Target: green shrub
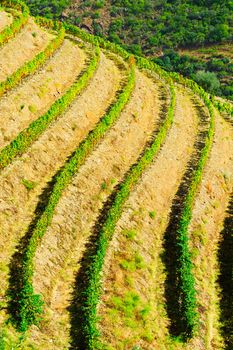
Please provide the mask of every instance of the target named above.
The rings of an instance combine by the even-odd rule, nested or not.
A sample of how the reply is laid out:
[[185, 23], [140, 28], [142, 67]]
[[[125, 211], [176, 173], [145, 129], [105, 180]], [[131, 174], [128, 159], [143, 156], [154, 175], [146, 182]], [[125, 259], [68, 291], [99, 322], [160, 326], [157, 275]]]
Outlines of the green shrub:
[[32, 14], [35, 16], [41, 15], [51, 19], [57, 19], [61, 16], [64, 9], [69, 5], [71, 1], [69, 0], [26, 0], [25, 2], [27, 3], [30, 9]]
[[151, 219], [155, 219], [156, 215], [155, 211], [151, 211], [149, 212], [149, 216]]
[[21, 181], [23, 185], [24, 185], [26, 189], [31, 190], [35, 188], [36, 184], [35, 182], [27, 180], [28, 179], [22, 179], [22, 181]]
[[137, 235], [137, 232], [134, 230], [124, 230], [122, 233], [126, 238], [130, 240], [134, 240]]
[[220, 83], [215, 73], [212, 72], [198, 71], [193, 77], [194, 80], [207, 91], [208, 91], [213, 94], [215, 93], [216, 95], [218, 92], [220, 87]]
[[133, 259], [125, 259], [120, 262], [120, 267], [125, 270], [132, 272], [134, 272], [139, 269], [143, 269], [145, 266], [144, 260], [143, 257], [136, 253], [132, 258]]

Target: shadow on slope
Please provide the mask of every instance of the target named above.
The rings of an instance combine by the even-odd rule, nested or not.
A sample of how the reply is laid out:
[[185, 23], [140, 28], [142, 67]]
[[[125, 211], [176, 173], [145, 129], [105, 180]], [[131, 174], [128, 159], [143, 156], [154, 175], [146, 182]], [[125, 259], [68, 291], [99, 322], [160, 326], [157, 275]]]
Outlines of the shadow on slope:
[[155, 127], [155, 129], [151, 136], [149, 141], [145, 144], [144, 148], [136, 162], [132, 165], [120, 183], [116, 185], [116, 186], [105, 202], [93, 227], [91, 235], [85, 246], [84, 255], [78, 263], [80, 266], [73, 288], [73, 293], [71, 303], [68, 309], [71, 321], [71, 329], [70, 333], [71, 339], [71, 350], [84, 350], [88, 349], [88, 341], [85, 334], [84, 317], [82, 313], [82, 309], [85, 304], [86, 297], [85, 290], [89, 280], [88, 277], [88, 269], [92, 256], [96, 255], [96, 251], [98, 246], [99, 233], [103, 226], [107, 218], [109, 209], [112, 207], [116, 196], [124, 180], [141, 158], [147, 148], [149, 148], [153, 142], [162, 124], [166, 117], [168, 109], [167, 96], [166, 91], [164, 88], [160, 90], [160, 99], [162, 102], [158, 123]]
[[221, 233], [221, 241], [219, 247], [218, 253], [218, 257], [220, 268], [220, 274], [218, 280], [221, 290], [220, 308], [221, 307], [220, 319], [222, 326], [221, 330], [225, 343], [225, 350], [233, 350], [233, 193], [228, 207], [227, 216], [224, 222], [224, 227]]
[[205, 141], [208, 131], [209, 123], [209, 119], [203, 106], [201, 106], [193, 97], [193, 102], [199, 118], [199, 130], [194, 145], [194, 149], [190, 158], [178, 189], [172, 203], [169, 222], [164, 235], [164, 251], [162, 255], [162, 259], [165, 266], [166, 275], [165, 286], [165, 294], [167, 314], [170, 320], [169, 330], [172, 337], [179, 337], [183, 340], [186, 341], [189, 337], [191, 330], [187, 327], [185, 315], [185, 310], [183, 310], [181, 301], [183, 297], [179, 270], [180, 270], [179, 258], [180, 252], [177, 242], [178, 238], [177, 231], [179, 227], [179, 223], [184, 209], [185, 200], [194, 174], [198, 166], [198, 162], [202, 151], [205, 146]]

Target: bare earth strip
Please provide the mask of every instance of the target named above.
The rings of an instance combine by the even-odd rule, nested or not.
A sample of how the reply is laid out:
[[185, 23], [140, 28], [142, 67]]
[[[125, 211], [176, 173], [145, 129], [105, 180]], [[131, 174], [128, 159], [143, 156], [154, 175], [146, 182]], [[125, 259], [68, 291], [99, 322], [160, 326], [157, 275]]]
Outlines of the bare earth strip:
[[226, 213], [228, 204], [233, 187], [233, 128], [217, 114], [216, 119], [216, 131], [214, 143], [209, 162], [205, 172], [198, 197], [195, 204], [190, 232], [192, 247], [194, 266], [194, 272], [196, 279], [196, 286], [198, 293], [198, 302], [201, 319], [200, 326], [199, 337], [192, 342], [189, 349], [213, 350], [222, 348], [222, 341], [219, 330], [219, 289], [216, 283], [219, 271], [217, 259], [217, 250], [221, 239], [220, 234]]
[[16, 137], [18, 133], [28, 126], [31, 122], [47, 111], [52, 103], [59, 98], [70, 87], [84, 67], [86, 55], [78, 46], [69, 40], [65, 40], [62, 46], [41, 70], [33, 76], [29, 77], [22, 85], [2, 98], [0, 101], [0, 149], [6, 145]]
[[13, 20], [13, 16], [9, 13], [4, 11], [0, 11], [0, 32], [7, 26], [9, 26], [12, 22]]
[[46, 302], [46, 308], [45, 319], [39, 331], [35, 329], [32, 333], [33, 344], [39, 349], [45, 347], [49, 349], [64, 349], [68, 347], [69, 339], [69, 315], [66, 308], [69, 307], [75, 275], [79, 267], [78, 262], [84, 250], [84, 245], [91, 233], [91, 229], [106, 198], [120, 180], [131, 164], [135, 162], [152, 133], [158, 122], [161, 103], [158, 96], [160, 86], [156, 84], [141, 73], [137, 72], [137, 78], [136, 87], [131, 99], [116, 124], [107, 134], [105, 138], [98, 147], [88, 159], [85, 164], [64, 193], [59, 203], [51, 224], [36, 255], [34, 284], [36, 291], [41, 293]]
[[[53, 36], [46, 31], [41, 28], [30, 18], [28, 22], [18, 34], [6, 44], [0, 48], [0, 81], [3, 81], [25, 63], [33, 58], [37, 54], [41, 51], [43, 51], [53, 37]], [[1, 23], [0, 25], [1, 30]], [[1, 17], [0, 21], [1, 22]]]
[[[69, 156], [101, 117], [114, 99], [116, 92], [119, 88], [120, 82], [122, 77], [119, 70], [112, 61], [101, 55], [101, 60], [100, 65], [95, 75], [87, 88], [66, 113], [48, 128], [44, 133], [30, 148], [22, 157], [14, 162], [0, 174], [0, 276], [1, 280], [0, 295], [0, 302], [6, 302], [5, 293], [8, 286], [9, 262], [14, 252], [17, 243], [24, 234], [33, 218], [35, 209], [42, 192], [51, 178], [60, 168]], [[35, 188], [30, 190], [25, 187], [21, 181], [28, 180], [35, 184]], [[4, 309], [2, 313], [4, 317]]]
[[99, 312], [101, 319], [101, 329], [103, 341], [107, 349], [124, 350], [138, 346], [142, 349], [153, 350], [157, 349], [162, 350], [172, 349], [169, 344], [167, 327], [169, 322], [166, 315], [164, 295], [164, 287], [165, 275], [161, 257], [163, 250], [163, 235], [168, 221], [171, 204], [191, 155], [197, 131], [198, 120], [196, 111], [191, 98], [184, 89], [178, 88], [177, 93], [177, 104], [173, 126], [159, 155], [147, 172], [143, 176], [142, 181], [132, 193], [126, 204], [124, 213], [118, 223], [105, 265], [105, 270], [102, 276], [106, 276], [104, 283], [104, 292]]

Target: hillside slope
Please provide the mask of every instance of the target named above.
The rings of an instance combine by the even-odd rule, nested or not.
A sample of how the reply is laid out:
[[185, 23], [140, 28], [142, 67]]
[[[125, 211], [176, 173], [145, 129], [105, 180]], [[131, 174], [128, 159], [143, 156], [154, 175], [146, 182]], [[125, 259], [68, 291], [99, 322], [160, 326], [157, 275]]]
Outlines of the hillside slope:
[[13, 19], [11, 14], [5, 11], [0, 11], [0, 31], [2, 31], [7, 25], [11, 24]]
[[[233, 191], [233, 137], [232, 106], [213, 99], [197, 84], [174, 73], [168, 73], [152, 62], [130, 54], [122, 48], [70, 25], [30, 16], [26, 6], [18, 0], [1, 1], [3, 9], [0, 14], [5, 22], [0, 28], [0, 54], [2, 58], [0, 68], [0, 250], [0, 349], [97, 350], [134, 350], [175, 349], [200, 350], [233, 349], [232, 324], [228, 317], [232, 304], [232, 295], [226, 291], [226, 282], [231, 287], [232, 260], [228, 258], [232, 241], [230, 230], [232, 216], [230, 211]], [[9, 6], [13, 9], [7, 22]]]
[[[62, 0], [51, 3], [46, 0], [28, 0], [27, 2], [34, 14], [41, 14], [51, 18], [59, 18], [79, 26], [89, 32], [121, 45], [132, 53], [153, 58], [166, 70], [178, 72], [194, 80], [210, 93], [233, 100], [233, 77], [232, 58], [228, 54], [232, 49], [233, 28], [232, 23], [232, 14], [233, 8], [232, 1], [203, 1], [193, 0], [185, 1], [177, 0], [169, 1], [150, 0], [142, 1], [115, 0], [85, 1], [76, 0], [66, 1]], [[208, 59], [202, 59], [199, 52], [209, 53]], [[214, 73], [209, 76], [202, 73], [201, 79], [198, 72]], [[185, 52], [185, 55], [179, 53]]]

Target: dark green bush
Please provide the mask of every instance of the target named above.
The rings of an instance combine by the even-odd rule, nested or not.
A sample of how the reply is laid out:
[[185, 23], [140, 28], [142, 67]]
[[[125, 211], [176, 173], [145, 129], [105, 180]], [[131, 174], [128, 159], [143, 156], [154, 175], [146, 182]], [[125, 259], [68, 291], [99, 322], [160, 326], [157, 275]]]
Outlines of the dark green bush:
[[35, 16], [41, 15], [51, 19], [59, 19], [62, 13], [65, 8], [70, 5], [71, 1], [69, 0], [27, 0], [26, 2], [28, 5], [31, 11], [31, 13]]
[[218, 94], [219, 89], [220, 87], [220, 83], [215, 73], [211, 72], [199, 71], [197, 73], [193, 75], [193, 79], [201, 86], [207, 91], [208, 91], [212, 94]]

